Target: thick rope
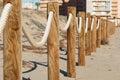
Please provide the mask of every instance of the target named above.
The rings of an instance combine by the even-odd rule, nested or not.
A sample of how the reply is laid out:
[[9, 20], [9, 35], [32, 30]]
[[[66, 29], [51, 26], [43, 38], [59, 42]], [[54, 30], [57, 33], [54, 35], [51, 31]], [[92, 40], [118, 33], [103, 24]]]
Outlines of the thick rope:
[[[44, 35], [43, 34], [42, 40], [38, 42], [34, 40], [34, 39], [30, 33], [31, 33], [29, 28], [24, 26], [22, 28], [24, 33], [28, 39], [28, 40], [32, 46], [37, 47], [42, 47], [45, 43], [46, 42], [50, 31], [51, 25], [51, 23], [53, 19], [53, 13], [52, 10], [49, 14], [47, 23]], [[24, 25], [27, 25], [25, 23], [24, 21]]]
[[71, 13], [70, 12], [68, 19], [67, 23], [66, 23], [65, 27], [61, 27], [61, 30], [64, 32], [66, 32], [68, 29], [70, 25], [72, 18], [73, 17]]
[[92, 18], [91, 28], [91, 32], [92, 31], [94, 24], [94, 18]]
[[97, 25], [96, 29], [98, 30], [99, 29], [100, 21], [99, 19]]
[[86, 24], [85, 33], [87, 33], [88, 29], [88, 18], [86, 18]]
[[9, 14], [10, 11], [12, 7], [12, 4], [11, 3], [7, 3], [4, 8], [1, 14], [0, 21], [0, 34], [2, 32], [5, 27]]
[[77, 26], [77, 30], [79, 34], [81, 32], [82, 24], [82, 17], [79, 17], [79, 24]]

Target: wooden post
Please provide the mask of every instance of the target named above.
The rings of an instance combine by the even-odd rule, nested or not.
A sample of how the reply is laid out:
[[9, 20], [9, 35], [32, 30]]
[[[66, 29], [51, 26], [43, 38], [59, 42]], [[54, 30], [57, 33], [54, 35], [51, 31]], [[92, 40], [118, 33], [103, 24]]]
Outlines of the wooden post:
[[3, 0], [4, 5], [8, 4], [6, 3], [11, 3], [13, 5], [11, 10], [9, 14], [8, 20], [7, 21], [6, 26], [4, 30], [3, 37], [4, 35], [3, 43], [4, 41], [4, 47], [3, 54], [4, 58], [2, 59], [4, 59], [3, 66], [4, 76], [4, 80], [21, 80], [21, 0]]
[[96, 42], [97, 40], [96, 45], [98, 47], [100, 47], [101, 43], [101, 20], [99, 16], [97, 19], [100, 20], [99, 25], [99, 27], [97, 31], [97, 39]]
[[102, 45], [103, 37], [103, 36], [104, 24], [103, 18], [101, 18], [101, 43]]
[[89, 14], [88, 12], [86, 17], [88, 18], [88, 31], [85, 36], [86, 40], [85, 39], [86, 43], [86, 50], [85, 48], [86, 54], [87, 56], [91, 55], [91, 40], [90, 42], [91, 36], [91, 23], [90, 12]]
[[103, 37], [104, 40], [104, 44], [106, 44], [106, 20], [104, 18], [104, 39]]
[[[109, 35], [109, 28], [108, 24], [109, 24], [108, 20], [106, 20], [106, 25], [107, 37], [106, 35], [108, 41]], [[108, 19], [108, 18], [107, 17], [107, 19]]]
[[106, 43], [107, 45], [109, 43], [108, 38], [109, 37], [108, 33], [109, 35], [108, 30], [108, 20], [106, 18], [105, 22], [106, 30]]
[[92, 16], [92, 17], [94, 20], [93, 28], [91, 32], [91, 50], [92, 52], [96, 52], [96, 23], [97, 19], [96, 16]]
[[107, 20], [103, 19], [103, 36], [102, 45], [105, 45], [107, 42], [107, 38], [106, 35], [107, 37], [106, 28], [106, 21]]
[[47, 48], [48, 50], [48, 80], [59, 80], [59, 36], [58, 32], [59, 34], [58, 29], [58, 23], [59, 25], [58, 21], [59, 23], [58, 14], [59, 14], [58, 7], [58, 3], [56, 2], [52, 2], [48, 3], [48, 15], [50, 11], [53, 11], [54, 12], [54, 16], [52, 22], [50, 31], [47, 42], [48, 44]]
[[78, 65], [81, 66], [85, 66], [85, 48], [83, 47], [85, 47], [84, 43], [85, 43], [84, 39], [85, 41], [84, 37], [85, 33], [84, 35], [85, 25], [85, 12], [79, 12], [78, 15], [78, 17], [82, 17], [82, 22], [81, 31], [78, 35]]
[[75, 78], [76, 76], [76, 71], [75, 64], [76, 66], [75, 61], [75, 44], [76, 40], [75, 36], [76, 38], [75, 33], [76, 28], [75, 25], [75, 20], [76, 12], [76, 8], [74, 7], [68, 7], [68, 16], [70, 12], [71, 14], [72, 12], [73, 17], [70, 24], [69, 29], [67, 31], [67, 52], [68, 50], [67, 59], [68, 57], [67, 66], [67, 76]]

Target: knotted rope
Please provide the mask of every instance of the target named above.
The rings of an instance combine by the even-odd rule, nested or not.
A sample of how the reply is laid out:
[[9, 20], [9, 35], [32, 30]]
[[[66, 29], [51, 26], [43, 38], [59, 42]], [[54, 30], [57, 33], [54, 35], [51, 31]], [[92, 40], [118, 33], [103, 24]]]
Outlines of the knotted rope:
[[79, 17], [79, 24], [77, 26], [77, 30], [79, 34], [81, 32], [82, 24], [82, 17]]
[[100, 20], [98, 18], [98, 21], [96, 29], [98, 30], [100, 25]]
[[12, 7], [12, 4], [11, 3], [7, 3], [3, 9], [2, 14], [1, 12], [0, 23], [0, 33], [2, 33], [2, 32], [5, 27], [9, 14], [10, 11]]
[[86, 24], [85, 33], [87, 33], [88, 29], [88, 18], [86, 18]]
[[70, 12], [68, 19], [67, 23], [66, 23], [65, 27], [61, 27], [61, 30], [64, 32], [66, 32], [68, 29], [73, 16]]
[[[53, 19], [53, 13], [52, 10], [49, 14], [47, 23], [46, 27], [45, 32], [41, 40], [42, 41], [36, 42], [30, 33], [31, 33], [29, 28], [24, 26], [22, 28], [24, 33], [28, 39], [28, 40], [32, 46], [37, 47], [42, 47], [45, 43], [46, 42], [50, 31], [51, 25], [51, 23]], [[25, 22], [24, 24], [26, 25]]]

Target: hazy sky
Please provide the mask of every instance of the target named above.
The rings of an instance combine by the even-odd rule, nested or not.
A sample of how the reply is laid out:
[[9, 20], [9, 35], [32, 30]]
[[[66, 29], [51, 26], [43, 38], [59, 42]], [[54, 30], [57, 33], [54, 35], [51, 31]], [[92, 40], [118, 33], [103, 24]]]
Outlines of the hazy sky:
[[22, 2], [39, 2], [41, 0], [22, 0]]

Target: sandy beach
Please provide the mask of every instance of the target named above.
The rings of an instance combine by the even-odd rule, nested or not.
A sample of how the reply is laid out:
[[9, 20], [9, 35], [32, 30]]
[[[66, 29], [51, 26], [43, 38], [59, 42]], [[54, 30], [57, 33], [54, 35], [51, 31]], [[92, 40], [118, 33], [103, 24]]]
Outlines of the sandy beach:
[[[92, 55], [90, 56], [86, 56], [86, 66], [76, 66], [76, 71], [77, 75], [76, 79], [67, 77], [66, 75], [67, 73], [67, 56], [63, 54], [65, 53], [64, 51], [60, 51], [60, 59], [59, 57], [60, 65], [60, 80], [114, 80], [120, 80], [120, 73], [119, 75], [120, 69], [120, 54], [119, 50], [120, 46], [120, 38], [119, 31], [120, 33], [120, 28], [116, 28], [116, 32], [109, 38], [109, 44], [107, 45], [101, 45], [101, 47], [97, 49], [96, 53], [92, 53]], [[47, 54], [46, 49], [42, 50], [41, 49], [41, 53], [39, 53], [35, 50], [29, 50], [26, 48], [25, 49], [22, 53], [22, 60], [26, 62], [25, 63], [22, 68], [22, 74], [23, 80], [29, 80], [30, 77], [30, 80], [48, 80], [47, 67]], [[0, 53], [0, 80], [4, 80], [2, 79], [3, 73], [2, 69], [3, 65], [3, 55], [1, 50]], [[77, 61], [77, 48], [76, 50], [76, 63]], [[42, 52], [43, 50], [43, 54]], [[34, 52], [35, 51], [37, 52]]]
[[[66, 37], [66, 33], [61, 33], [60, 31], [60, 46], [65, 50], [63, 51], [59, 50], [59, 54], [60, 72], [60, 80], [120, 80], [120, 51], [120, 37], [119, 32], [120, 34], [120, 28], [118, 27], [115, 32], [114, 34], [109, 37], [109, 44], [105, 45], [101, 45], [101, 47], [96, 49], [98, 50], [90, 56], [85, 56], [86, 64], [85, 66], [77, 66], [78, 54], [78, 50], [76, 46], [76, 79], [74, 78], [67, 77], [67, 55], [65, 55], [66, 51], [66, 42], [67, 44]], [[47, 66], [48, 68], [47, 61], [47, 48], [46, 44], [41, 48], [35, 48], [31, 46], [26, 38], [22, 32], [22, 47], [23, 45], [22, 52], [22, 80], [48, 80], [48, 73]], [[23, 25], [21, 26], [26, 26], [27, 24], [32, 31], [31, 33], [34, 37], [34, 39], [38, 40], [43, 36], [45, 28], [46, 22], [46, 17], [45, 13], [29, 10], [22, 10], [22, 19], [24, 19], [25, 20], [21, 20], [26, 22], [26, 25], [21, 24]], [[4, 36], [0, 35], [0, 80], [3, 80], [3, 39], [2, 41], [3, 37]], [[60, 26], [64, 26], [66, 22], [67, 18], [64, 16], [60, 16]]]
[[[76, 69], [77, 75], [76, 79], [67, 77], [66, 75], [67, 71], [67, 56], [62, 54], [65, 52], [60, 52], [60, 80], [120, 80], [120, 73], [119, 75], [120, 69], [120, 54], [119, 50], [120, 46], [120, 38], [119, 31], [120, 33], [120, 28], [116, 28], [116, 30], [115, 34], [110, 37], [109, 40], [109, 44], [107, 45], [102, 45], [101, 48], [97, 48], [97, 52], [92, 54], [91, 56], [86, 56], [86, 66], [82, 67], [80, 66], [76, 66]], [[23, 72], [23, 77], [26, 78], [30, 78], [32, 80], [47, 80], [47, 55], [45, 54], [35, 54], [31, 52], [23, 52], [23, 60], [32, 62], [33, 65], [34, 63], [34, 67], [33, 71], [28, 72], [24, 73]], [[76, 63], [77, 61], [77, 51], [76, 53]], [[24, 71], [26, 71], [24, 67], [23, 70]]]

